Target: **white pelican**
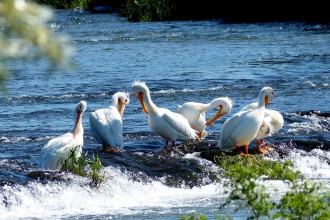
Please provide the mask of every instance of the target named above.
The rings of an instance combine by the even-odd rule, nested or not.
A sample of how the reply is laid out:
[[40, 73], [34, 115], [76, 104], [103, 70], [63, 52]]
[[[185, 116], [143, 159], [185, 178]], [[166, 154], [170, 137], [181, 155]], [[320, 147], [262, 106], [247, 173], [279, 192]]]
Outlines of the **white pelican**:
[[117, 151], [123, 148], [123, 130], [122, 117], [124, 110], [126, 106], [130, 101], [128, 93], [121, 92], [117, 92], [112, 96], [112, 100], [111, 105], [107, 108], [97, 110], [91, 113], [89, 117], [90, 126], [91, 132], [93, 136], [98, 143], [102, 144], [104, 150], [113, 151]]
[[197, 131], [191, 128], [187, 119], [183, 116], [177, 113], [173, 112], [168, 109], [160, 108], [155, 105], [151, 99], [149, 90], [147, 86], [144, 82], [135, 81], [132, 86], [132, 92], [139, 100], [142, 106], [143, 111], [148, 115], [148, 123], [151, 129], [165, 140], [165, 146], [168, 146], [168, 141], [171, 140], [172, 142], [172, 147], [175, 146], [175, 141], [185, 141], [198, 138]]
[[[260, 148], [265, 145], [264, 139], [269, 137], [276, 133], [282, 128], [284, 124], [284, 120], [283, 117], [280, 112], [279, 112], [275, 110], [265, 109], [264, 119], [262, 124], [256, 136], [256, 142], [257, 148], [260, 152], [265, 153], [268, 151], [265, 149]], [[253, 110], [258, 108], [258, 104], [259, 103], [255, 102], [246, 106], [242, 109], [243, 111], [249, 109]]]
[[240, 150], [240, 147], [243, 146], [245, 155], [248, 156], [248, 146], [251, 141], [255, 138], [262, 123], [264, 118], [265, 108], [271, 101], [274, 97], [274, 90], [270, 87], [264, 87], [260, 92], [258, 98], [258, 105], [257, 109], [253, 110], [249, 109], [239, 112], [234, 115], [226, 120], [220, 132], [220, 138], [219, 142], [217, 146], [222, 150], [227, 151], [237, 148]]
[[68, 132], [56, 138], [50, 140], [42, 149], [39, 156], [38, 168], [43, 169], [57, 170], [61, 169], [63, 164], [68, 157], [71, 152], [74, 151], [77, 158], [81, 156], [83, 144], [84, 144], [83, 138], [84, 130], [82, 124], [82, 117], [87, 107], [87, 103], [84, 101], [80, 101], [77, 105], [74, 111], [74, 128], [72, 133]]
[[[200, 140], [205, 138], [207, 134], [205, 130], [206, 125], [213, 126], [213, 121], [224, 115], [229, 113], [231, 111], [232, 105], [232, 100], [227, 97], [219, 97], [221, 98], [217, 98], [206, 104], [202, 103], [194, 102], [187, 102], [182, 105], [178, 105], [176, 109], [176, 112], [186, 117], [189, 123], [192, 128], [198, 131], [198, 136]], [[207, 121], [206, 122], [205, 116], [205, 112], [208, 111], [208, 110], [219, 107], [218, 111]]]

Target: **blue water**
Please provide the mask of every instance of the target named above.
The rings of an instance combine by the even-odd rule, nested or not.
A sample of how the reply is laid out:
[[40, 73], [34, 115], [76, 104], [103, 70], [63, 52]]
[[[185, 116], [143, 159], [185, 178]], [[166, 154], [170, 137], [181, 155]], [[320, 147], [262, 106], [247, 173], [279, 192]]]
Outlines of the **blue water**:
[[[50, 25], [56, 34], [68, 36], [76, 52], [74, 56], [75, 68], [72, 72], [61, 69], [50, 70], [47, 61], [26, 62], [22, 61], [7, 63], [12, 75], [6, 83], [8, 92], [0, 94], [0, 199], [0, 210], [5, 219], [22, 218], [76, 218], [95, 219], [99, 218], [126, 219], [179, 219], [182, 213], [201, 212], [212, 218], [216, 214], [221, 213], [218, 208], [225, 197], [223, 188], [216, 178], [218, 170], [211, 161], [200, 158], [197, 153], [162, 155], [164, 141], [149, 128], [146, 117], [137, 99], [133, 96], [123, 115], [125, 145], [123, 153], [111, 154], [100, 151], [102, 147], [94, 141], [90, 133], [88, 117], [91, 112], [109, 105], [112, 94], [118, 91], [130, 92], [132, 84], [135, 80], [145, 81], [150, 89], [152, 98], [156, 105], [174, 110], [177, 104], [193, 101], [206, 103], [217, 97], [228, 96], [234, 100], [232, 112], [216, 122], [214, 127], [208, 128], [209, 136], [204, 140], [213, 148], [217, 142], [221, 126], [225, 119], [238, 111], [245, 105], [255, 101], [262, 86], [272, 86], [275, 91], [275, 98], [269, 107], [282, 113], [286, 123], [279, 133], [267, 140], [276, 146], [287, 149], [291, 152], [289, 157], [304, 174], [315, 179], [324, 179], [330, 183], [329, 161], [330, 127], [329, 111], [330, 93], [330, 25], [318, 24], [289, 23], [225, 24], [218, 20], [130, 23], [116, 14], [92, 14], [77, 10], [58, 10]], [[89, 103], [83, 119], [84, 130], [84, 152], [99, 153], [104, 166], [103, 170], [108, 181], [97, 190], [89, 187], [86, 179], [66, 174], [59, 180], [49, 181], [45, 184], [27, 176], [29, 172], [37, 170], [37, 162], [40, 149], [51, 139], [73, 129], [72, 110], [81, 99]], [[230, 209], [225, 211], [241, 219], [247, 216], [247, 212], [235, 213]], [[212, 116], [215, 109], [206, 114]]]

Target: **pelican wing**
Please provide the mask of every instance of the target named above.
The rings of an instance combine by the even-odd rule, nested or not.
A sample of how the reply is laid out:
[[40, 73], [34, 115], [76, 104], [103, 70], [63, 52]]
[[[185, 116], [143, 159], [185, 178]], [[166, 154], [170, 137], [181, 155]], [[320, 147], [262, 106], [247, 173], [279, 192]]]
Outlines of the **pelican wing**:
[[41, 169], [60, 169], [65, 159], [67, 159], [68, 155], [65, 151], [63, 150], [68, 148], [72, 145], [73, 141], [73, 134], [71, 133], [66, 133], [56, 138], [51, 139], [42, 149], [39, 156], [39, 160], [38, 167]]
[[202, 109], [202, 104], [193, 102], [188, 102], [180, 106], [178, 105], [177, 109], [176, 107], [176, 112], [185, 117], [188, 121], [191, 127], [195, 130], [202, 132], [204, 131], [205, 127], [206, 120], [205, 119], [205, 113], [203, 107]]
[[240, 111], [230, 118], [226, 120], [221, 130], [220, 141], [218, 145], [221, 149], [226, 150], [232, 150], [237, 146], [241, 146], [251, 141], [257, 134], [258, 128], [260, 128], [262, 120], [259, 124], [257, 117], [258, 113], [254, 111], [250, 110], [245, 111]]
[[241, 119], [241, 115], [240, 114], [236, 114], [230, 118], [227, 119], [223, 125], [222, 130], [221, 128], [220, 140], [219, 145], [220, 143], [220, 148], [225, 150], [225, 149], [229, 148], [231, 149], [235, 148], [235, 143], [234, 145], [235, 140], [235, 136], [233, 136], [233, 135], [239, 124]]
[[123, 143], [123, 132], [122, 119], [118, 111], [115, 107], [112, 106], [106, 109], [100, 109], [92, 113], [91, 114], [89, 118], [90, 123], [91, 131], [94, 137], [99, 143], [109, 145], [107, 146], [116, 147], [122, 147]]
[[195, 138], [197, 138], [196, 133], [196, 131], [191, 128], [187, 119], [183, 116], [177, 113], [171, 112], [170, 110], [166, 109], [164, 109], [164, 112], [163, 117], [167, 124], [169, 124], [178, 134], [178, 139], [182, 139], [185, 140]]

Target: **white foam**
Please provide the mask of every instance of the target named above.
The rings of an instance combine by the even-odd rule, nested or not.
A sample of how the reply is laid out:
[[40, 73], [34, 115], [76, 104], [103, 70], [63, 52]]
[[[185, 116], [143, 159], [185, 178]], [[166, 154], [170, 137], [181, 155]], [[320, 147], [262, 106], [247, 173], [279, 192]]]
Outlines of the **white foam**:
[[100, 188], [93, 188], [88, 185], [88, 180], [85, 178], [73, 176], [74, 181], [69, 183], [65, 182], [51, 182], [47, 184], [32, 182], [25, 186], [19, 185], [13, 187], [9, 186], [4, 186], [2, 195], [6, 198], [4, 203], [0, 204], [0, 210], [4, 219], [9, 219], [25, 217], [34, 218], [48, 218], [68, 216], [87, 215], [129, 215], [144, 214], [147, 212], [155, 212], [161, 210], [166, 211], [172, 208], [197, 207], [213, 206], [221, 193], [218, 190], [223, 188], [216, 183], [200, 187], [188, 188], [176, 188], [167, 186], [158, 181], [152, 180], [149, 182], [133, 182], [126, 173], [112, 167], [108, 167], [103, 170], [107, 180]]
[[330, 159], [330, 152], [321, 150], [322, 149], [313, 149], [312, 151], [308, 152], [298, 150], [292, 151], [290, 153], [289, 159], [293, 162], [294, 166], [295, 169], [298, 170], [304, 175], [310, 178], [314, 178], [329, 179], [330, 177], [330, 167], [329, 163]]

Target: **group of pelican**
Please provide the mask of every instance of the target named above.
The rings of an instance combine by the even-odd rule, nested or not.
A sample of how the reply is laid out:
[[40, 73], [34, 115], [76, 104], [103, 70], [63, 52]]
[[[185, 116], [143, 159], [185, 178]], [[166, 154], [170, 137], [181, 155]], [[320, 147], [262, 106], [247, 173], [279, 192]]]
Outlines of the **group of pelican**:
[[[95, 140], [102, 145], [104, 150], [111, 151], [117, 151], [123, 147], [123, 131], [122, 116], [125, 108], [129, 101], [129, 94], [124, 92], [117, 92], [112, 97], [111, 105], [107, 108], [99, 109], [90, 114], [89, 119], [91, 132]], [[71, 152], [73, 152], [76, 158], [81, 157], [82, 148], [84, 143], [83, 138], [84, 130], [82, 124], [82, 117], [87, 107], [86, 101], [80, 101], [77, 105], [74, 111], [74, 125], [73, 132], [68, 132], [63, 135], [50, 140], [42, 149], [39, 156], [38, 168], [43, 169], [57, 170], [62, 168], [64, 163], [68, 158]]]
[[[206, 126], [213, 126], [213, 122], [222, 116], [230, 113], [233, 104], [231, 99], [227, 97], [223, 97], [217, 98], [206, 104], [195, 102], [188, 102], [181, 105], [178, 105], [175, 112], [165, 108], [160, 108], [152, 101], [149, 89], [145, 82], [135, 81], [132, 86], [131, 91], [134, 96], [140, 101], [142, 107], [142, 111], [147, 114], [149, 127], [156, 133], [164, 139], [165, 146], [169, 146], [168, 142], [171, 141], [171, 147], [175, 146], [175, 141], [181, 141], [196, 140], [202, 141], [207, 135]], [[266, 106], [274, 99], [274, 90], [270, 87], [265, 87], [260, 90], [257, 102], [247, 105], [243, 109], [226, 120], [221, 128], [219, 141], [217, 145], [222, 151], [230, 151], [237, 148], [243, 155], [248, 156], [248, 146], [252, 140], [256, 139], [257, 150], [261, 153], [267, 153], [267, 149], [263, 140], [279, 131], [282, 127], [284, 123], [283, 117], [278, 111], [266, 109]], [[90, 114], [89, 119], [91, 132], [95, 140], [102, 145], [104, 150], [113, 151], [117, 151], [123, 148], [123, 128], [122, 117], [125, 107], [130, 102], [129, 94], [124, 92], [117, 92], [112, 97], [111, 105], [107, 108], [96, 110]], [[73, 150], [78, 158], [81, 155], [83, 143], [83, 135], [82, 116], [87, 107], [87, 103], [81, 100], [76, 107], [74, 113], [74, 118], [75, 122], [73, 132], [65, 134], [51, 140], [45, 145], [40, 154], [38, 167], [41, 169], [60, 169], [63, 163], [68, 157], [68, 153]], [[207, 121], [205, 115], [208, 110], [218, 108], [218, 111]], [[244, 154], [241, 150], [242, 146], [244, 150]]]

